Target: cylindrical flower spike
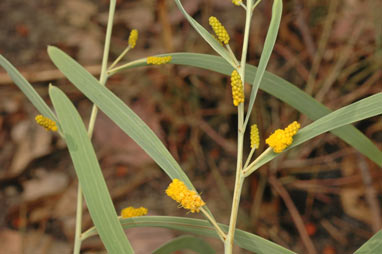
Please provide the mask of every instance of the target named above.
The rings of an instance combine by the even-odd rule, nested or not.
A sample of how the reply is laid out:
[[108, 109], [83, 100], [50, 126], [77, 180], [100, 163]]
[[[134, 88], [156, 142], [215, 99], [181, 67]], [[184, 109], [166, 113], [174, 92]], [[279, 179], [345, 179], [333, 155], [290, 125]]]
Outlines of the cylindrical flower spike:
[[35, 117], [35, 121], [40, 125], [46, 129], [48, 131], [54, 131], [54, 132], [58, 130], [58, 128], [55, 121], [52, 120], [48, 118], [43, 116], [44, 115], [38, 115]]
[[146, 215], [148, 211], [147, 209], [143, 207], [135, 208], [131, 206], [130, 207], [124, 208], [121, 212], [121, 217], [123, 218], [127, 218], [141, 216]]
[[171, 61], [172, 57], [173, 56], [165, 56], [161, 57], [151, 56], [152, 57], [147, 57], [147, 64], [159, 65], [164, 64], [165, 64]]
[[130, 33], [128, 41], [128, 46], [129, 44], [130, 48], [134, 48], [136, 45], [136, 44], [138, 37], [138, 31], [135, 29], [133, 29]]
[[232, 0], [232, 3], [237, 6], [240, 6], [242, 2], [242, 0]]
[[300, 124], [295, 121], [289, 125], [284, 130], [278, 129], [270, 136], [266, 139], [266, 143], [271, 147], [272, 147], [274, 152], [277, 153], [281, 153], [286, 148], [293, 143], [293, 136], [296, 134], [300, 127]]
[[251, 127], [250, 135], [251, 147], [252, 148], [256, 148], [256, 150], [259, 146], [260, 139], [259, 138], [259, 133], [258, 128], [256, 124], [253, 124]]
[[195, 191], [191, 190], [189, 190], [183, 182], [178, 179], [173, 179], [172, 184], [171, 182], [166, 190], [166, 194], [174, 200], [178, 202], [180, 205], [182, 207], [189, 210], [193, 213], [195, 212], [199, 212], [201, 207], [205, 205], [205, 203], [201, 198]]
[[232, 90], [233, 104], [236, 106], [240, 105], [239, 104], [244, 102], [244, 90], [241, 78], [239, 74], [236, 70], [234, 70], [231, 75], [231, 82]]
[[216, 17], [212, 16], [209, 19], [209, 23], [212, 28], [214, 31], [219, 41], [220, 41], [225, 44], [228, 44], [230, 39], [230, 37], [228, 33], [225, 28]]

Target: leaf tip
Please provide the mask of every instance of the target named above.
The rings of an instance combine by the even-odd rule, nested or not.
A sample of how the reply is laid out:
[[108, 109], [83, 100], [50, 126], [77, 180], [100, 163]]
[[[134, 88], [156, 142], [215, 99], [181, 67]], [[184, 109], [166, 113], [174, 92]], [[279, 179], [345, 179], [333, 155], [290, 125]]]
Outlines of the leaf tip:
[[59, 49], [55, 46], [49, 45], [48, 44], [47, 50], [49, 55], [55, 51]]

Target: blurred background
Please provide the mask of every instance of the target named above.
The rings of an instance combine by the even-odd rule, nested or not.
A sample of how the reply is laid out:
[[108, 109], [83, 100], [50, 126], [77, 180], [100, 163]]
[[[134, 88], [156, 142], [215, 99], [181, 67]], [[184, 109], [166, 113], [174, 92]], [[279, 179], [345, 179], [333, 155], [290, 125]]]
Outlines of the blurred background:
[[[381, 168], [333, 135], [324, 134], [280, 156], [260, 169], [245, 182], [237, 227], [254, 233], [299, 253], [352, 253], [381, 228], [382, 173]], [[219, 222], [228, 223], [235, 172], [236, 140], [236, 109], [232, 103], [229, 77], [191, 67], [168, 65], [130, 70], [111, 77], [107, 86], [127, 103], [158, 135], [195, 185]], [[46, 131], [33, 121], [37, 112], [4, 71], [0, 68], [0, 253], [71, 253], [74, 235], [77, 180], [64, 142], [56, 135]], [[284, 1], [284, 10], [278, 38], [267, 70], [291, 82], [334, 110], [382, 90], [382, 25], [380, 12], [382, 4], [379, 0], [346, 0], [342, 1], [290, 0]], [[1, 0], [0, 5], [0, 53], [15, 65], [49, 103], [48, 86], [50, 82], [64, 90], [75, 104], [87, 123], [92, 105], [51, 63], [46, 51], [47, 44], [58, 46], [82, 64], [95, 76], [99, 76], [109, 2], [105, 0], [68, 0], [64, 1], [42, 0]], [[143, 206], [149, 209], [149, 215], [172, 215], [202, 218], [181, 209], [164, 192], [170, 180], [141, 149], [103, 114], [99, 114], [93, 139], [99, 160], [117, 211], [127, 206]], [[190, 26], [171, 0], [118, 0], [111, 46], [111, 61], [125, 49], [131, 29], [139, 29], [139, 38], [136, 48], [129, 52], [124, 62], [160, 53], [177, 52], [215, 53]], [[209, 31], [208, 17], [214, 15], [224, 24], [231, 36], [230, 47], [239, 57], [243, 38], [244, 10], [233, 5], [230, 0], [183, 0], [184, 8]], [[261, 142], [258, 154], [265, 149], [264, 140], [273, 130], [284, 127], [296, 119], [306, 126], [311, 121], [289, 106], [260, 90], [251, 120], [259, 126]], [[254, 65], [258, 64], [271, 15], [272, 1], [264, 0], [255, 10], [251, 29], [248, 62]], [[138, 253], [150, 253], [157, 246], [182, 233], [163, 229], [142, 228], [129, 230], [127, 234]], [[382, 125], [380, 115], [355, 124], [377, 147], [382, 148]], [[96, 236], [85, 241], [82, 246], [83, 253], [105, 253], [102, 244]], [[82, 228], [87, 229], [93, 225], [86, 209]], [[220, 254], [223, 247], [218, 240], [209, 240]], [[249, 153], [249, 140], [247, 140], [245, 153]], [[237, 248], [236, 253], [248, 253]], [[251, 91], [246, 85], [246, 94]]]

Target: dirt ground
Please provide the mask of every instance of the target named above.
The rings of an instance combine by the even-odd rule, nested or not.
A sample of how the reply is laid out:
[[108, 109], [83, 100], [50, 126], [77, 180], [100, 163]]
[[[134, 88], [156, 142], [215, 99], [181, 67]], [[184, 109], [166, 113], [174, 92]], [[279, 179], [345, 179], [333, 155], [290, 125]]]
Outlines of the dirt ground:
[[[382, 227], [381, 217], [382, 169], [332, 134], [325, 134], [283, 155], [277, 160], [262, 167], [244, 184], [238, 227], [259, 235], [299, 253], [309, 253], [306, 242], [311, 242], [310, 251], [327, 254], [352, 253]], [[200, 192], [219, 222], [228, 223], [234, 179], [236, 140], [236, 110], [232, 105], [229, 77], [189, 67], [168, 65], [161, 67], [140, 68], [117, 75], [109, 80], [108, 87], [127, 103], [159, 136]], [[37, 112], [13, 83], [4, 70], [0, 70], [0, 254], [71, 253], [74, 235], [77, 181], [65, 144], [59, 137], [36, 125], [34, 119]], [[381, 2], [376, 0], [309, 1], [285, 1], [279, 36], [267, 70], [291, 82], [317, 99], [331, 109], [336, 109], [381, 91], [382, 85], [382, 41]], [[0, 53], [16, 66], [48, 102], [47, 85], [52, 82], [66, 92], [87, 123], [92, 104], [55, 69], [46, 52], [47, 45], [58, 46], [73, 57], [98, 77], [99, 73], [109, 4], [107, 0], [68, 0], [64, 1], [42, 0], [0, 0]], [[117, 211], [127, 206], [145, 206], [151, 215], [202, 216], [188, 214], [165, 195], [164, 191], [170, 180], [139, 147], [105, 116], [101, 112], [97, 119], [93, 142]], [[126, 46], [131, 29], [139, 29], [139, 38], [136, 48], [128, 53], [126, 61], [161, 53], [180, 52], [215, 53], [190, 26], [172, 1], [160, 0], [118, 0], [112, 38], [111, 59], [115, 59]], [[220, 19], [231, 35], [231, 48], [239, 56], [243, 35], [244, 14], [242, 9], [233, 5], [230, 0], [183, 0], [184, 8], [207, 29], [209, 16], [214, 15]], [[251, 122], [258, 122], [262, 140], [274, 130], [296, 120], [305, 125], [311, 121], [290, 107], [260, 90]], [[251, 31], [248, 62], [257, 66], [271, 15], [272, 2], [264, 0], [255, 11]], [[163, 229], [141, 228], [126, 231], [138, 253], [150, 253], [157, 246], [182, 233]], [[382, 125], [380, 115], [355, 124], [377, 147], [382, 148]], [[82, 253], [105, 253], [101, 242], [95, 237], [83, 242]], [[93, 225], [86, 211], [83, 224], [85, 230]], [[220, 254], [223, 246], [216, 240], [210, 240]], [[258, 151], [265, 149], [263, 140]], [[238, 249], [235, 253], [247, 253]]]

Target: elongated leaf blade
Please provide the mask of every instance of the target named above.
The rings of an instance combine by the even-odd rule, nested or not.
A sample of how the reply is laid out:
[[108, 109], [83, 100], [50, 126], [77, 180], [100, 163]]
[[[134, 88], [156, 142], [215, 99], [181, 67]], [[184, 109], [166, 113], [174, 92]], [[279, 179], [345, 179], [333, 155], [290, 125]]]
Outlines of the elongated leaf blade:
[[56, 121], [56, 117], [55, 115], [50, 108], [36, 91], [32, 86], [21, 74], [10, 62], [1, 55], [0, 56], [0, 65], [6, 70], [8, 74], [14, 82], [20, 89], [41, 114], [51, 119]]
[[367, 254], [382, 253], [382, 230], [380, 230], [374, 235], [365, 243], [356, 251], [355, 250], [354, 254]]
[[175, 2], [179, 9], [189, 22], [194, 28], [208, 44], [232, 66], [235, 66], [234, 62], [233, 62], [232, 58], [228, 52], [209, 32], [194, 19], [187, 13], [182, 5], [180, 0], [175, 0]]
[[73, 162], [75, 170], [77, 175], [92, 219], [108, 252], [113, 254], [130, 253], [134, 252], [123, 230], [119, 221], [97, 159], [83, 122], [74, 106], [62, 91], [55, 87], [51, 86], [49, 92], [53, 104], [58, 116], [59, 122]]
[[263, 50], [260, 59], [259, 64], [252, 87], [249, 104], [245, 120], [244, 126], [246, 126], [249, 120], [250, 116], [257, 94], [261, 82], [267, 65], [274, 47], [278, 32], [281, 19], [282, 11], [282, 0], [274, 0], [272, 10], [272, 16], [268, 31], [266, 37]]
[[[291, 106], [308, 117], [312, 120], [316, 120], [330, 113], [332, 111], [304, 92], [300, 89], [289, 82], [269, 72], [265, 72], [259, 88], [272, 95]], [[352, 125], [347, 125], [330, 131], [373, 161], [378, 165], [382, 165], [382, 152], [362, 133]], [[165, 55], [172, 55], [172, 63], [182, 65], [191, 66], [213, 71], [227, 75], [231, 74], [233, 69], [230, 65], [221, 59], [221, 57], [204, 54], [186, 53], [174, 53]], [[120, 67], [120, 71], [143, 66], [147, 66], [144, 59], [139, 59]], [[257, 70], [255, 66], [247, 64], [246, 69], [246, 82], [250, 83], [255, 77]]]
[[[349, 124], [368, 118], [381, 114], [382, 114], [382, 93], [378, 93], [361, 100], [339, 109], [315, 121], [299, 131], [294, 138], [293, 143], [289, 146], [287, 150], [291, 149], [323, 133], [333, 130], [337, 129], [345, 125]], [[266, 163], [281, 154], [275, 153], [272, 152], [261, 158], [251, 172], [252, 172]]]
[[201, 254], [214, 254], [216, 253], [212, 247], [202, 239], [193, 236], [185, 235], [184, 235], [171, 240], [160, 247], [154, 251], [153, 250], [153, 254], [171, 254], [181, 250], [191, 250]]
[[148, 153], [153, 160], [172, 178], [176, 178], [182, 180], [189, 188], [194, 189], [193, 185], [182, 169], [163, 144], [150, 128], [122, 101], [108, 89], [100, 85], [98, 81], [80, 65], [69, 56], [60, 50], [54, 47], [49, 47], [48, 50], [49, 55], [54, 63], [75, 86], [103, 111], [107, 115], [128, 135], [144, 150]]
[[[143, 216], [141, 217], [137, 217], [125, 219], [121, 219], [122, 226], [126, 229], [140, 227], [155, 227], [166, 228], [194, 234], [202, 236], [218, 238], [215, 229], [206, 220], [168, 216]], [[283, 247], [261, 237], [251, 233], [236, 228], [235, 235], [235, 243], [240, 247], [258, 254], [292, 254], [295, 253]], [[83, 236], [84, 239], [97, 234], [97, 231], [93, 228], [86, 232]], [[219, 224], [223, 230], [227, 231], [228, 227], [223, 224]]]

